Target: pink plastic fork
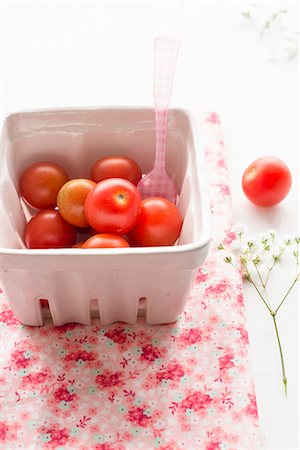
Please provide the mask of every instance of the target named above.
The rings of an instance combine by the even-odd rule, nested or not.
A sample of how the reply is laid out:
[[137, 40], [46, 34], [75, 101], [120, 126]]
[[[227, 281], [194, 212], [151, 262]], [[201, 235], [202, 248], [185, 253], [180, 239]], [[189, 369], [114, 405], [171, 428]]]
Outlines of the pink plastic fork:
[[154, 92], [155, 112], [156, 134], [156, 150], [154, 168], [140, 180], [137, 187], [141, 194], [142, 198], [157, 196], [166, 198], [176, 204], [177, 198], [177, 190], [173, 180], [165, 171], [166, 136], [167, 130], [168, 108], [172, 92], [173, 78], [177, 56], [180, 44], [179, 40], [173, 37], [165, 36], [155, 38], [154, 47]]

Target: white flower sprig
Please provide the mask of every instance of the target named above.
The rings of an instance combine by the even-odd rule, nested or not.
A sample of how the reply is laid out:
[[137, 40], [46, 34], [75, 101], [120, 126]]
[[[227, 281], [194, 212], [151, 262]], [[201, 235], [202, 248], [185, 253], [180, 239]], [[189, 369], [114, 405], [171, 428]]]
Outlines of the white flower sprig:
[[256, 49], [260, 44], [264, 44], [270, 59], [277, 60], [293, 59], [298, 56], [299, 48], [299, 31], [297, 30], [293, 15], [293, 8], [289, 7], [281, 8], [275, 5], [263, 3], [262, 5], [258, 3], [247, 6], [245, 10], [243, 6], [242, 15], [244, 19], [256, 34], [257, 36], [257, 40]]
[[[247, 227], [242, 224], [235, 224], [230, 231], [237, 237], [229, 244], [222, 242], [216, 247], [220, 250], [225, 250], [228, 254], [224, 257], [225, 262], [237, 267], [241, 267], [243, 272], [243, 276], [252, 284], [271, 316], [274, 325], [280, 356], [282, 372], [282, 379], [284, 386], [285, 393], [287, 396], [287, 380], [283, 354], [276, 318], [279, 310], [285, 301], [289, 294], [300, 278], [299, 265], [299, 254], [300, 234], [288, 235], [280, 239], [274, 230], [259, 234], [257, 238], [247, 235]], [[267, 289], [270, 281], [270, 275], [275, 267], [286, 253], [295, 259], [296, 267], [296, 273], [294, 278], [282, 298], [277, 307], [273, 309], [270, 302]]]

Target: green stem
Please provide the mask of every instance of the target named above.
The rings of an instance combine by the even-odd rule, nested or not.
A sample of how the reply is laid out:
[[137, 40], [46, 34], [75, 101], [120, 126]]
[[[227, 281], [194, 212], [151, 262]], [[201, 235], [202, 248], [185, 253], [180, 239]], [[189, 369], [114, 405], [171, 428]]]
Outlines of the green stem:
[[256, 264], [254, 264], [256, 271], [261, 282], [262, 287], [265, 289], [266, 286], [265, 285], [263, 281], [262, 277], [258, 268]]
[[265, 285], [266, 286], [271, 272], [274, 267], [276, 263], [275, 260], [270, 268], [269, 267], [268, 273], [267, 275], [264, 283]]
[[296, 274], [298, 273], [299, 263], [299, 244], [297, 241], [297, 248], [296, 252], [297, 250], [296, 263]]
[[271, 309], [272, 309], [272, 308], [269, 298], [266, 288], [265, 286], [264, 291], [266, 300]]
[[[266, 302], [269, 306], [272, 309], [271, 305], [266, 288], [266, 285], [263, 280], [260, 272], [257, 266], [257, 265], [254, 264], [256, 271], [261, 282], [261, 286], [262, 286], [265, 297]], [[256, 283], [257, 285], [259, 284], [257, 283]]]
[[230, 265], [236, 269], [239, 269], [239, 267], [231, 262], [229, 262]]
[[272, 312], [271, 314], [273, 321], [275, 329], [277, 340], [280, 354], [282, 373], [282, 379], [284, 386], [285, 395], [287, 396], [287, 381], [285, 369], [283, 354], [278, 329], [276, 321], [276, 312]]
[[249, 272], [247, 268], [246, 264], [243, 263], [243, 265], [245, 269], [248, 279], [254, 287], [260, 297], [268, 310], [271, 314], [272, 310], [266, 302], [264, 298], [261, 293], [257, 287], [255, 282], [253, 281]]
[[299, 279], [300, 275], [300, 272], [299, 272], [292, 284], [284, 296], [278, 307], [276, 308], [275, 313], [277, 313], [279, 309], [282, 305], [285, 300]]

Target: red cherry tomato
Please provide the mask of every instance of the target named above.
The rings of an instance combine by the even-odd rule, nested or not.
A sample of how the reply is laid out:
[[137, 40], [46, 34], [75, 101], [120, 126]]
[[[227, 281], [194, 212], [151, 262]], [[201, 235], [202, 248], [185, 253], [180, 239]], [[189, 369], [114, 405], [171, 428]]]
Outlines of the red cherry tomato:
[[142, 173], [140, 168], [138, 164], [132, 159], [128, 157], [124, 156], [108, 156], [100, 159], [96, 162], [92, 168], [91, 173], [91, 179], [96, 182], [99, 182], [105, 179], [110, 178], [122, 178], [126, 179], [135, 185], [137, 185], [139, 181], [142, 177]]
[[101, 233], [124, 234], [128, 232], [135, 224], [140, 209], [141, 199], [140, 193], [132, 183], [124, 179], [118, 178], [109, 178], [98, 183], [92, 191], [87, 196], [85, 204], [85, 215], [92, 228]]
[[86, 198], [89, 193], [97, 184], [88, 179], [72, 179], [63, 185], [59, 191], [57, 197], [57, 204], [60, 213], [65, 220], [69, 223], [77, 227], [81, 227], [85, 228], [89, 226], [89, 224], [85, 216], [85, 210], [84, 212]]
[[82, 248], [110, 248], [129, 247], [129, 245], [127, 241], [122, 237], [118, 235], [111, 234], [107, 234], [103, 233], [104, 234], [97, 234], [92, 236], [83, 243]]
[[57, 210], [45, 210], [37, 213], [27, 224], [25, 228], [24, 239], [26, 246], [31, 249], [35, 248], [38, 249], [70, 247], [75, 244], [76, 238], [76, 228], [65, 221]]
[[28, 167], [21, 177], [20, 182], [20, 192], [25, 201], [34, 209], [43, 209], [54, 208], [56, 205], [57, 194], [63, 184], [67, 182], [69, 178], [65, 171], [59, 165], [49, 162], [37, 162]]
[[244, 172], [242, 180], [242, 186], [245, 194], [250, 201], [259, 206], [272, 206], [283, 200], [289, 192], [291, 185], [291, 174], [288, 167], [278, 158], [267, 156], [255, 160]]
[[40, 304], [42, 308], [49, 308], [49, 305], [48, 300], [44, 299], [40, 299]]
[[144, 199], [141, 204], [141, 210], [135, 226], [131, 232], [133, 239], [138, 243], [144, 246], [160, 246], [173, 245], [179, 236], [183, 221], [178, 209], [173, 203], [164, 198], [158, 197], [149, 197], [151, 198]]

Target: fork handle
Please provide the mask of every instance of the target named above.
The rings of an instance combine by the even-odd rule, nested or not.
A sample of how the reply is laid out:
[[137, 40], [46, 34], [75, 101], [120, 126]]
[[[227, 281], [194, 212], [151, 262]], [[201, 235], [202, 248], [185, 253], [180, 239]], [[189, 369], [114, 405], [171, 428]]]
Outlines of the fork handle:
[[167, 130], [168, 108], [171, 96], [173, 84], [173, 79], [177, 56], [179, 51], [180, 41], [176, 38], [169, 36], [160, 36], [155, 39], [154, 44], [154, 93], [155, 113], [156, 135], [156, 149], [155, 166], [162, 168], [164, 168], [165, 164], [166, 140]]
[[155, 125], [156, 145], [155, 162], [154, 166], [159, 168], [164, 169], [165, 165], [166, 144], [167, 138], [167, 128], [168, 112], [168, 108], [162, 109], [161, 110], [156, 108], [155, 111]]

